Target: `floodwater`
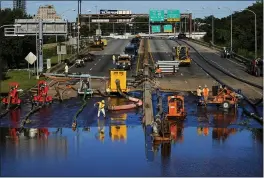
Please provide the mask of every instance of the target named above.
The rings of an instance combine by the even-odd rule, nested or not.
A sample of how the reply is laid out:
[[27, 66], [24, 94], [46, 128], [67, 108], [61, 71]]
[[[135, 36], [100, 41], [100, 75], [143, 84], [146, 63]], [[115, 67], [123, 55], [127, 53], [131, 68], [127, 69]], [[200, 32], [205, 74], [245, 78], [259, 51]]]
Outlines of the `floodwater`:
[[[59, 104], [55, 103], [50, 107], [42, 109], [30, 117], [32, 121], [22, 133], [19, 138], [15, 136], [16, 131], [21, 119], [30, 110], [29, 106], [9, 113], [6, 117], [1, 119], [0, 131], [1, 171], [1, 176], [263, 176], [263, 128], [257, 121], [248, 118], [242, 114], [242, 109], [238, 108], [237, 113], [233, 110], [225, 112], [212, 106], [206, 108], [197, 108], [194, 97], [190, 95], [185, 95], [185, 106], [188, 113], [187, 120], [180, 122], [172, 122], [171, 129], [173, 140], [169, 143], [153, 145], [150, 135], [150, 128], [144, 128], [141, 124], [141, 110], [132, 110], [124, 112], [107, 113], [107, 119], [97, 118], [97, 111], [93, 104], [102, 98], [93, 98], [89, 100], [87, 106], [78, 118], [78, 128], [74, 132], [71, 128], [72, 118], [82, 104], [79, 99], [72, 99]], [[104, 99], [112, 105], [125, 103], [121, 99]], [[172, 93], [163, 93], [163, 107], [166, 111], [166, 97]], [[157, 102], [154, 96], [153, 105], [156, 109]], [[135, 93], [136, 97], [141, 97], [139, 93]]]

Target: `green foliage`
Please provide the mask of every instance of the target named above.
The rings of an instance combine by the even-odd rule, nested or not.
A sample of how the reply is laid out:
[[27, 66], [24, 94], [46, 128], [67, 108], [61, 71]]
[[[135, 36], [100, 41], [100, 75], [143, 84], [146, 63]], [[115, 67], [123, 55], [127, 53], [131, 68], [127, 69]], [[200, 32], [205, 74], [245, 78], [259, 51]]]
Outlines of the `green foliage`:
[[[248, 57], [254, 57], [255, 45], [255, 23], [254, 14], [248, 11], [243, 10], [245, 11], [241, 12], [235, 12], [233, 15], [233, 31], [232, 35], [233, 43], [233, 50], [239, 54]], [[230, 47], [231, 36], [230, 33], [231, 20], [231, 16], [220, 19], [214, 18], [215, 31], [214, 35], [215, 39], [215, 44]], [[253, 11], [257, 14], [257, 32], [258, 54], [262, 55], [263, 51], [263, 3], [258, 2], [247, 8]], [[211, 41], [211, 17], [205, 17], [204, 22], [208, 25], [203, 25], [202, 29], [208, 33], [204, 37], [204, 41], [209, 42]]]
[[[31, 52], [35, 53], [36, 50], [35, 45], [36, 47], [35, 41], [36, 41], [35, 37], [5, 37], [4, 34], [4, 28], [1, 28], [0, 33], [0, 49], [1, 69], [5, 70], [9, 68], [23, 68], [27, 67], [27, 63], [24, 59], [30, 51]], [[0, 26], [4, 25], [13, 24], [14, 24], [15, 19], [24, 18], [31, 18], [30, 16], [25, 14], [19, 9], [12, 10], [10, 9], [4, 9], [6, 10], [1, 10], [0, 15]]]

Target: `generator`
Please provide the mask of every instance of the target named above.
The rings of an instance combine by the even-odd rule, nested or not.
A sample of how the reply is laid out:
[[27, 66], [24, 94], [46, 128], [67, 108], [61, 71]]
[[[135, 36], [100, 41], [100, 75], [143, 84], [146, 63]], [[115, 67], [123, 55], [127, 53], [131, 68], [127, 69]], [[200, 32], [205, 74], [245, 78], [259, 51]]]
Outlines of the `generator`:
[[175, 95], [176, 96], [168, 96], [168, 112], [167, 116], [168, 120], [170, 118], [174, 118], [185, 119], [187, 115], [187, 113], [185, 111], [184, 102], [184, 98], [183, 96], [179, 96]]
[[130, 90], [127, 87], [127, 72], [124, 70], [115, 69], [111, 69], [110, 72], [110, 76], [109, 74], [110, 78], [109, 79], [107, 92], [110, 93], [116, 93], [118, 92], [116, 82], [116, 80], [119, 80], [120, 81], [120, 85], [121, 91], [126, 93]]

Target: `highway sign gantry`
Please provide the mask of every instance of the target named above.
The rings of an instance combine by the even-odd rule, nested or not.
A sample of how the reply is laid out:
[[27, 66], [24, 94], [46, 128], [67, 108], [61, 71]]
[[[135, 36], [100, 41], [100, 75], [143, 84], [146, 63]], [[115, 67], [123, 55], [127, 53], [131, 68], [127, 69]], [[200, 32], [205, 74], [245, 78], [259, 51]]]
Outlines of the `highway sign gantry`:
[[164, 10], [150, 10], [149, 13], [150, 21], [153, 22], [163, 22], [164, 20]]
[[167, 21], [170, 22], [176, 22], [180, 21], [180, 15], [181, 17], [180, 12], [179, 10], [167, 10]]

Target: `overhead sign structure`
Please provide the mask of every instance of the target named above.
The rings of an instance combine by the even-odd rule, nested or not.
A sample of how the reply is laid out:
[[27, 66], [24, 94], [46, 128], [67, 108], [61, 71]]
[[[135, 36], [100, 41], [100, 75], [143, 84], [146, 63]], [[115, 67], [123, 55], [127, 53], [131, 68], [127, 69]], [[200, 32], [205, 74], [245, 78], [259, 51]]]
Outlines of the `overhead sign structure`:
[[181, 17], [180, 12], [179, 10], [167, 10], [167, 21], [170, 22], [176, 22], [180, 21], [180, 15]]
[[32, 65], [37, 59], [37, 58], [31, 51], [25, 58], [25, 59], [28, 63]]
[[152, 28], [152, 33], [160, 33], [161, 32], [161, 28], [160, 25], [153, 25]]
[[149, 13], [149, 17], [151, 22], [163, 22], [164, 20], [164, 10], [150, 10]]
[[172, 32], [172, 25], [164, 25], [164, 32]]

